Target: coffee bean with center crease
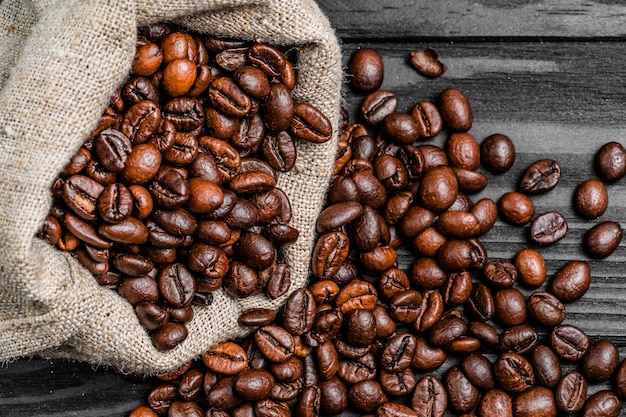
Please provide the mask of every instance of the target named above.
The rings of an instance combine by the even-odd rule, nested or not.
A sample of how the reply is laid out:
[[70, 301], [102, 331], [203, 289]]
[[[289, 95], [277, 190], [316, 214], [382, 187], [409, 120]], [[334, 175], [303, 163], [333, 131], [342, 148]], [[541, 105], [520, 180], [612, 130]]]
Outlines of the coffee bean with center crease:
[[110, 223], [117, 223], [124, 220], [130, 216], [134, 207], [134, 200], [132, 195], [128, 188], [123, 183], [115, 183], [106, 186], [98, 198], [97, 203], [97, 207], [98, 213], [103, 220]]
[[416, 344], [414, 335], [404, 333], [406, 334], [399, 334], [391, 338], [387, 343], [382, 353], [380, 361], [383, 368], [384, 369], [391, 372], [398, 372], [407, 368], [410, 364], [413, 358], [415, 351]]
[[211, 348], [202, 355], [201, 359], [206, 367], [216, 373], [228, 375], [234, 375], [243, 371], [247, 366], [248, 357], [244, 349], [236, 343], [230, 342], [223, 342]]
[[557, 297], [548, 292], [537, 291], [531, 294], [528, 299], [527, 304], [527, 310], [530, 317], [542, 324], [548, 326], [555, 326], [563, 322], [566, 316], [566, 310], [564, 305], [559, 301]]
[[370, 124], [373, 125], [379, 124], [386, 116], [396, 111], [398, 104], [397, 96], [393, 92], [386, 90], [376, 90], [366, 96], [361, 106], [361, 112], [365, 121]]
[[117, 130], [109, 128], [102, 131], [97, 135], [94, 141], [94, 150], [104, 168], [109, 171], [114, 172], [121, 172], [124, 168], [128, 156], [131, 152], [131, 142], [123, 133]]
[[532, 223], [530, 229], [530, 237], [533, 242], [542, 245], [549, 245], [557, 242], [565, 236], [568, 230], [568, 225], [566, 219], [559, 212], [552, 211], [543, 214], [535, 218]]
[[63, 200], [72, 211], [77, 215], [86, 220], [95, 220], [97, 212], [97, 201], [104, 189], [103, 185], [86, 176], [76, 174], [70, 177], [64, 181], [61, 190], [61, 195]]
[[555, 391], [555, 398], [559, 410], [569, 413], [575, 413], [581, 410], [587, 398], [587, 382], [583, 376], [575, 370], [565, 374], [558, 384]]
[[284, 316], [283, 321], [285, 329], [293, 335], [301, 335], [311, 330], [315, 316], [315, 303], [313, 295], [310, 290], [304, 288], [295, 291], [290, 295], [285, 305], [283, 314]]
[[412, 109], [411, 114], [415, 120], [418, 128], [419, 137], [430, 138], [439, 134], [443, 127], [443, 121], [440, 113], [437, 107], [434, 103], [427, 101], [419, 101]]
[[160, 270], [157, 278], [159, 286], [159, 291], [162, 297], [170, 304], [175, 307], [182, 307], [191, 303], [196, 289], [196, 282], [193, 275], [183, 264], [177, 263], [168, 266]]
[[509, 328], [501, 333], [498, 346], [501, 351], [509, 351], [521, 354], [529, 353], [539, 342], [539, 336], [533, 327], [526, 325], [518, 325]]
[[582, 330], [575, 326], [571, 325], [559, 325], [554, 328], [550, 334], [550, 344], [558, 356], [567, 361], [577, 361], [583, 358], [589, 348], [590, 342], [588, 337]]
[[162, 166], [155, 175], [148, 188], [152, 197], [156, 207], [168, 210], [182, 206], [189, 198], [190, 191], [188, 182], [178, 171], [171, 167], [167, 166]]
[[513, 393], [519, 393], [528, 390], [534, 383], [534, 372], [531, 364], [522, 355], [512, 352], [505, 352], [498, 357], [494, 364], [494, 373], [497, 383], [507, 391]]
[[533, 194], [550, 191], [550, 190], [554, 189], [561, 179], [561, 166], [556, 160], [550, 159], [541, 159], [531, 164], [524, 173], [520, 181], [519, 186], [522, 191], [529, 194]]
[[294, 166], [296, 161], [297, 151], [293, 137], [286, 131], [281, 131], [274, 135], [272, 134], [266, 134], [263, 140], [262, 147], [262, 151], [265, 158], [272, 167], [277, 170], [283, 172], [291, 170]]
[[349, 249], [349, 238], [345, 233], [339, 232], [328, 232], [319, 237], [313, 251], [312, 266], [312, 273], [319, 278], [326, 279], [332, 277], [339, 269], [341, 265], [347, 258]]
[[445, 388], [441, 381], [434, 376], [428, 375], [419, 380], [413, 393], [411, 400], [411, 408], [421, 415], [432, 417], [443, 417], [445, 413], [447, 405], [447, 397]]
[[271, 361], [281, 363], [286, 361], [293, 356], [295, 347], [293, 336], [284, 329], [275, 325], [269, 325], [263, 327], [256, 332], [254, 336], [257, 345], [265, 357]]

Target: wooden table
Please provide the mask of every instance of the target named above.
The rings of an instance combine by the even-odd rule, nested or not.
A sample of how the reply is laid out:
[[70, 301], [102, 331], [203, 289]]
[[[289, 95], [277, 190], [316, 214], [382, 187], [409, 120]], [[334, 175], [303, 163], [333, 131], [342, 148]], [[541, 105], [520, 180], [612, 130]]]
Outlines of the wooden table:
[[[474, 201], [483, 196], [497, 198], [514, 187], [521, 173], [534, 160], [548, 156], [557, 159], [563, 167], [564, 178], [555, 190], [545, 195], [533, 197], [538, 213], [555, 209], [564, 214], [570, 226], [568, 235], [558, 244], [541, 250], [551, 275], [569, 259], [586, 259], [592, 263], [592, 286], [584, 298], [567, 306], [568, 322], [579, 326], [595, 339], [606, 336], [619, 345], [622, 359], [626, 358], [626, 269], [626, 241], [605, 261], [591, 261], [581, 252], [581, 237], [596, 221], [584, 221], [571, 208], [572, 191], [583, 179], [594, 178], [593, 155], [603, 143], [614, 140], [626, 143], [625, 117], [626, 113], [626, 6], [619, 0], [588, 1], [540, 0], [530, 2], [519, 0], [440, 0], [436, 1], [346, 0], [318, 0], [342, 40], [345, 64], [355, 48], [367, 46], [377, 48], [384, 58], [386, 76], [383, 88], [397, 92], [401, 111], [408, 111], [418, 100], [434, 100], [444, 88], [453, 86], [465, 92], [473, 107], [475, 123], [470, 132], [480, 141], [491, 133], [505, 133], [514, 140], [518, 153], [514, 168], [502, 176], [490, 176], [489, 191], [473, 197]], [[67, 361], [32, 358], [5, 364], [0, 370], [0, 416], [125, 416], [135, 407], [142, 404], [155, 381], [130, 381], [110, 370]], [[527, 243], [526, 228], [515, 228], [499, 222], [483, 240], [492, 259], [510, 258]], [[448, 69], [442, 77], [432, 80], [422, 77], [407, 64], [410, 51], [433, 46]], [[625, 180], [609, 186], [610, 207], [600, 220], [614, 220], [626, 225], [626, 184]], [[346, 89], [347, 104], [354, 119], [363, 97]], [[446, 138], [441, 136], [430, 142], [441, 145]], [[607, 386], [590, 386], [590, 393]]]

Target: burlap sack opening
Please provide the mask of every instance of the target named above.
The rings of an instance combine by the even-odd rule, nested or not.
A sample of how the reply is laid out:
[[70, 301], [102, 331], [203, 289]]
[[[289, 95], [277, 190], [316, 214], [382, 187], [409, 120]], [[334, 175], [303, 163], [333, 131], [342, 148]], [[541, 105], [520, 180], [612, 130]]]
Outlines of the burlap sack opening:
[[[197, 32], [297, 47], [298, 84], [294, 91], [295, 98], [319, 107], [337, 128], [339, 117], [342, 70], [339, 44], [328, 22], [313, 0], [157, 0], [153, 1], [119, 0], [4, 0], [0, 8], [0, 242], [0, 362], [26, 355], [63, 357], [112, 366], [122, 371], [148, 374], [171, 369], [197, 356], [216, 343], [243, 335], [250, 330], [236, 324], [240, 311], [253, 306], [275, 308], [284, 302], [286, 296], [273, 301], [262, 295], [236, 301], [219, 290], [211, 307], [195, 308], [195, 318], [188, 324], [189, 337], [172, 351], [160, 352], [154, 348], [145, 330], [139, 323], [131, 305], [115, 292], [98, 286], [91, 274], [66, 253], [62, 253], [35, 237], [51, 205], [50, 188], [53, 180], [95, 126], [116, 87], [128, 76], [134, 52], [138, 26], [161, 21], [173, 21]], [[280, 176], [279, 185], [290, 197], [293, 207], [292, 225], [300, 230], [300, 239], [283, 253], [292, 273], [292, 290], [303, 286], [307, 278], [316, 217], [320, 209], [332, 167], [336, 145], [336, 137], [324, 145], [302, 143], [298, 145], [299, 161], [291, 173]]]

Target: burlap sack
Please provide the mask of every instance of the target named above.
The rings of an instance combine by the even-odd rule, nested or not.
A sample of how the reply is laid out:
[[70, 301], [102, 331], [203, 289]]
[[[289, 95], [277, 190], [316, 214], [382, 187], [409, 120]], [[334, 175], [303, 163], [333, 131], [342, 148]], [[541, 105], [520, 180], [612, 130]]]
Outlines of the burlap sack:
[[[195, 317], [188, 325], [189, 337], [180, 345], [167, 353], [156, 350], [137, 319], [132, 306], [115, 292], [98, 286], [92, 275], [71, 257], [35, 237], [51, 205], [51, 183], [95, 126], [114, 91], [128, 75], [134, 54], [138, 26], [160, 21], [173, 21], [198, 32], [297, 47], [298, 84], [294, 91], [295, 98], [317, 106], [331, 119], [335, 129], [338, 123], [342, 71], [339, 45], [329, 23], [313, 0], [3, 0], [0, 7], [0, 219], [0, 362], [26, 355], [63, 357], [112, 366], [122, 371], [152, 373], [171, 369], [197, 356], [218, 342], [241, 336], [251, 330], [238, 325], [237, 318], [242, 310], [252, 307], [278, 308], [286, 297], [271, 301], [262, 295], [236, 301], [219, 290], [211, 307], [194, 307]], [[333, 162], [337, 136], [324, 145], [304, 143], [298, 145], [299, 160], [292, 173], [280, 176], [279, 185], [290, 197], [293, 207], [292, 225], [300, 230], [300, 239], [286, 250], [285, 257], [291, 269], [292, 290], [303, 286], [307, 278], [316, 217], [320, 209]]]

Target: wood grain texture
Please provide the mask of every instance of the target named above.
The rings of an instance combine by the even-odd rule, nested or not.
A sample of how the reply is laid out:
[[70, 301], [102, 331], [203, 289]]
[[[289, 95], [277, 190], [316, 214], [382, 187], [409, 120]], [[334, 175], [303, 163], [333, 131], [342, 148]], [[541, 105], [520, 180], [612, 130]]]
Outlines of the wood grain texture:
[[[401, 111], [409, 111], [418, 100], [435, 100], [444, 88], [453, 86], [465, 92], [472, 105], [475, 123], [470, 132], [479, 142], [492, 133], [505, 133], [515, 141], [518, 153], [515, 165], [508, 173], [498, 176], [489, 174], [490, 185], [485, 192], [470, 197], [475, 201], [483, 197], [497, 198], [505, 192], [514, 189], [521, 174], [530, 163], [540, 158], [551, 157], [561, 162], [564, 175], [560, 184], [550, 193], [533, 197], [538, 214], [552, 209], [562, 212], [569, 224], [569, 233], [560, 243], [539, 250], [547, 261], [549, 277], [569, 259], [586, 259], [592, 264], [592, 287], [583, 299], [567, 305], [567, 322], [580, 326], [594, 338], [608, 337], [620, 346], [621, 359], [626, 358], [626, 242], [607, 260], [592, 261], [582, 252], [581, 241], [584, 232], [599, 220], [583, 220], [572, 210], [571, 201], [574, 189], [583, 180], [596, 177], [593, 166], [593, 155], [603, 143], [614, 140], [626, 143], [626, 6], [619, 0], [598, 1], [444, 0], [440, 1], [318, 0], [343, 42], [344, 64], [356, 47], [375, 47], [383, 57], [385, 65], [384, 88], [394, 91], [399, 97]], [[64, 417], [69, 416], [127, 416], [130, 410], [144, 402], [155, 381], [132, 382], [107, 369], [94, 369], [88, 365], [59, 360], [23, 359], [0, 368], [0, 416]], [[483, 239], [491, 259], [509, 259], [521, 248], [528, 246], [527, 227], [512, 227], [499, 221]], [[448, 68], [444, 76], [433, 80], [422, 77], [407, 64], [410, 51], [428, 46], [434, 47]], [[610, 207], [600, 220], [612, 220], [626, 226], [626, 180], [609, 185]], [[364, 96], [345, 88], [345, 99], [353, 121], [359, 121], [358, 110]], [[413, 261], [407, 250], [401, 252], [400, 263], [406, 267]], [[446, 137], [444, 133], [426, 143], [444, 144]], [[607, 384], [590, 386], [590, 393], [605, 388]]]

